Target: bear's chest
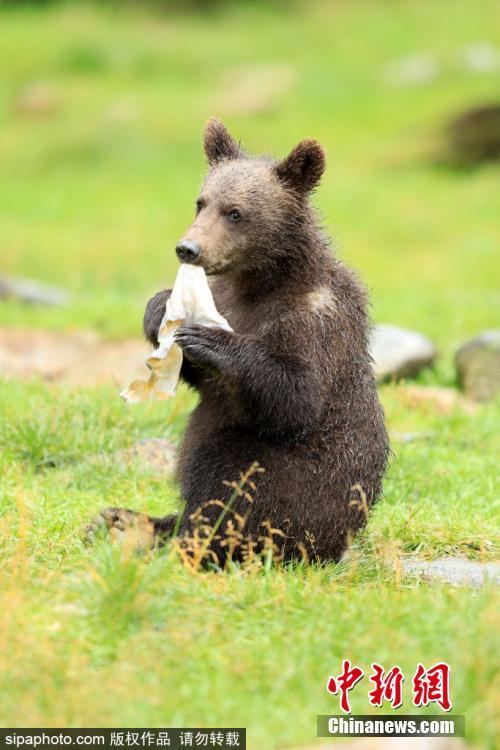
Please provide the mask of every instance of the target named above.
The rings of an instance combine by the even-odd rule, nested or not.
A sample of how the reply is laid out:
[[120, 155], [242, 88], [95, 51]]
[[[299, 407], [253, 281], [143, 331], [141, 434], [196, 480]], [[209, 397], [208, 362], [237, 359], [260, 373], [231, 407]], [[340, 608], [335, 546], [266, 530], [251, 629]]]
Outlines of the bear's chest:
[[277, 306], [271, 299], [255, 299], [247, 300], [238, 295], [232, 290], [221, 285], [214, 285], [212, 289], [215, 303], [218, 310], [228, 321], [235, 332], [246, 334], [257, 333], [262, 330], [274, 319], [278, 316]]

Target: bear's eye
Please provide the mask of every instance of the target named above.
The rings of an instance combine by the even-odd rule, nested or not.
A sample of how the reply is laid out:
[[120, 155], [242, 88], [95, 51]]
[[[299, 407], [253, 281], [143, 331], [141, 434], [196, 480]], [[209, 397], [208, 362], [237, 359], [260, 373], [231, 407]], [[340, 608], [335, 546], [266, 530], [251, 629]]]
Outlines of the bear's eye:
[[237, 209], [233, 209], [228, 212], [227, 217], [230, 221], [235, 222], [239, 222], [241, 218], [241, 214]]
[[201, 210], [203, 207], [203, 201], [200, 199], [199, 198], [196, 202], [195, 207], [196, 205], [196, 214], [198, 214]]

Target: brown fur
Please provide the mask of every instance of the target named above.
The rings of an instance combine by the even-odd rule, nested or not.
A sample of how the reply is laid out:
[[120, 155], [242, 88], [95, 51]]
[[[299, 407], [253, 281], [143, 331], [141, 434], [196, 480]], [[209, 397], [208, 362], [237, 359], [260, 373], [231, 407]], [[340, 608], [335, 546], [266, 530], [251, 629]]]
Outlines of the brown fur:
[[[235, 332], [199, 327], [183, 328], [177, 338], [185, 353], [182, 377], [199, 392], [200, 400], [191, 417], [180, 451], [178, 476], [186, 508], [179, 522], [179, 535], [192, 533], [191, 515], [203, 504], [217, 497], [226, 503], [232, 492], [223, 482], [234, 480], [256, 460], [266, 471], [254, 477], [256, 488], [252, 505], [243, 497], [237, 497], [235, 511], [247, 515], [245, 533], [257, 540], [267, 521], [287, 535], [278, 539], [285, 560], [305, 553], [309, 559], [339, 560], [353, 534], [366, 523], [366, 507], [379, 497], [388, 454], [388, 442], [367, 348], [367, 297], [355, 274], [334, 257], [308, 200], [309, 192], [317, 185], [324, 168], [324, 152], [315, 141], [303, 141], [281, 162], [248, 156], [218, 121], [209, 121], [203, 142], [211, 166], [200, 193], [199, 212], [185, 237], [201, 247], [200, 261], [210, 278], [216, 304]], [[147, 305], [144, 324], [146, 336], [155, 344], [169, 291], [157, 294]], [[177, 522], [173, 515], [153, 521], [158, 533], [171, 530]], [[220, 507], [212, 504], [203, 513], [213, 525], [220, 513]], [[222, 563], [225, 553], [222, 545], [211, 543]], [[232, 221], [234, 209], [242, 218]]]

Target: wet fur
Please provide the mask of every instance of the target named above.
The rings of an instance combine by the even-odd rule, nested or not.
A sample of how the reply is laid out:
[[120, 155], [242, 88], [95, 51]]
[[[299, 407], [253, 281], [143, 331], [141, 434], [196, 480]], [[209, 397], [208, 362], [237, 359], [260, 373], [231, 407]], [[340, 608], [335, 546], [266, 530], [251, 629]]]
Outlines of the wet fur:
[[[181, 377], [199, 392], [200, 400], [191, 417], [180, 450], [177, 475], [186, 506], [178, 525], [179, 536], [192, 533], [190, 516], [200, 505], [217, 497], [226, 503], [231, 492], [223, 480], [235, 480], [256, 460], [266, 472], [255, 476], [254, 504], [240, 497], [235, 510], [248, 515], [244, 533], [258, 539], [267, 521], [285, 533], [280, 543], [284, 559], [306, 554], [310, 560], [339, 560], [353, 535], [367, 523], [363, 495], [370, 506], [380, 496], [388, 452], [388, 441], [367, 347], [368, 326], [366, 293], [355, 274], [335, 258], [307, 198], [318, 182], [324, 167], [324, 153], [314, 141], [303, 141], [282, 163], [248, 156], [220, 124], [212, 120], [205, 133], [205, 148], [211, 167], [201, 192], [205, 206], [186, 235], [199, 242], [217, 307], [235, 331], [195, 327], [181, 330], [178, 340], [185, 354]], [[146, 335], [154, 345], [169, 291], [158, 293], [148, 304], [143, 322]], [[242, 219], [238, 227], [229, 226], [224, 213], [232, 204], [242, 205]], [[177, 519], [172, 516], [152, 520], [158, 532], [173, 529]], [[209, 506], [204, 513], [213, 524], [220, 513], [219, 506]], [[222, 564], [225, 553], [219, 545], [214, 546]]]

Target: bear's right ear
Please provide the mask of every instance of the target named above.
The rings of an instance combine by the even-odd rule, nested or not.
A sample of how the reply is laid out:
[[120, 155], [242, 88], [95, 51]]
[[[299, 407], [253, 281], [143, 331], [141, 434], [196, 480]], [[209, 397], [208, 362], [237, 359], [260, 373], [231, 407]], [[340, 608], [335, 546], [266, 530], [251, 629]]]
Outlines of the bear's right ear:
[[204, 149], [210, 165], [213, 165], [223, 160], [237, 158], [242, 153], [239, 145], [229, 133], [221, 121], [211, 117], [205, 128], [203, 141], [204, 145]]
[[297, 192], [302, 194], [307, 193], [315, 188], [319, 182], [325, 168], [325, 156], [324, 151], [320, 144], [313, 140], [304, 140], [293, 149], [289, 155], [275, 165], [275, 171], [280, 180]]

